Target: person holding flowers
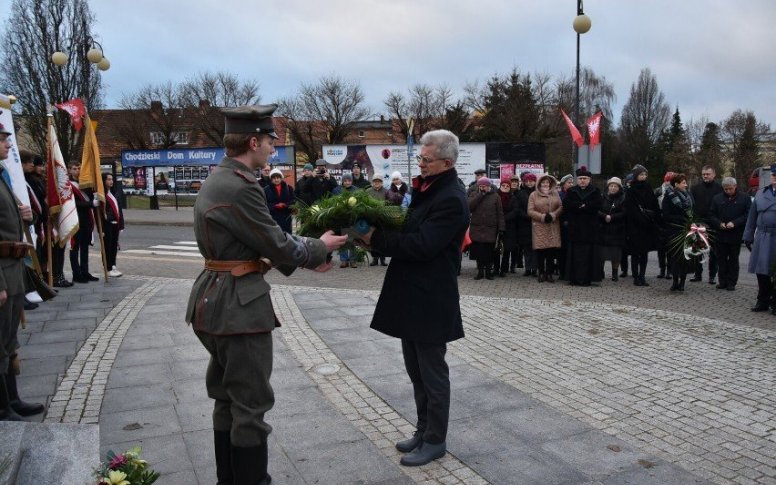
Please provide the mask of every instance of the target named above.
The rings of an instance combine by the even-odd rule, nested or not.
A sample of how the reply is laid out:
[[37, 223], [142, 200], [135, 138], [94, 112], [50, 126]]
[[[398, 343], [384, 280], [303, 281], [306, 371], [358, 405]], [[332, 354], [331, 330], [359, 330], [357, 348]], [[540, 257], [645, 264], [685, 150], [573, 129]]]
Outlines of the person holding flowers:
[[673, 279], [670, 291], [684, 291], [686, 276], [690, 269], [694, 268], [690, 263], [684, 252], [685, 242], [688, 226], [692, 218], [693, 204], [692, 196], [687, 189], [688, 185], [686, 175], [682, 173], [674, 173], [669, 186], [665, 191], [662, 203], [662, 216], [667, 228], [669, 243], [668, 257], [669, 261], [669, 269]]
[[[464, 337], [459, 300], [457, 270], [462, 244], [470, 219], [466, 195], [458, 180], [455, 168], [459, 149], [458, 137], [448, 130], [436, 130], [425, 133], [420, 140], [421, 149], [418, 158], [420, 176], [413, 180], [413, 198], [403, 226], [400, 230], [373, 226], [360, 238], [364, 244], [391, 258], [370, 328], [400, 339], [405, 366], [413, 386], [417, 415], [417, 429], [413, 436], [396, 444], [396, 448], [406, 454], [399, 462], [405, 466], [421, 466], [445, 455], [450, 402], [449, 370], [445, 358], [447, 343]], [[405, 309], [397, 319], [397, 308]]]
[[225, 134], [223, 140], [226, 156], [203, 184], [194, 205], [194, 231], [200, 252], [205, 259], [204, 268], [194, 283], [189, 300], [185, 318], [211, 357], [205, 378], [208, 396], [214, 400], [213, 421], [217, 483], [269, 485], [267, 438], [273, 428], [265, 422], [265, 414], [273, 407], [275, 398], [270, 380], [273, 360], [272, 332], [279, 324], [269, 295], [270, 287], [263, 276], [273, 268], [288, 276], [299, 267], [325, 272], [332, 268], [326, 257], [346, 242], [347, 236], [336, 236], [328, 230], [318, 238], [295, 236], [282, 230], [271, 216], [264, 191], [257, 182], [253, 171], [267, 166], [274, 149], [275, 132], [272, 119], [276, 105], [224, 108]]

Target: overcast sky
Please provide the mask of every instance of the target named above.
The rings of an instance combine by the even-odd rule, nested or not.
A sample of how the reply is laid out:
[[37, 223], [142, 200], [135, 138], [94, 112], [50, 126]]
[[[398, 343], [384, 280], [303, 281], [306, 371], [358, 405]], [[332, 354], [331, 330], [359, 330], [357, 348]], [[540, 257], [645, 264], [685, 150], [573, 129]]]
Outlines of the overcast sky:
[[[576, 12], [576, 0], [285, 0], [281, 3], [256, 0], [191, 0], [184, 2], [165, 0], [90, 0], [97, 21], [93, 28], [113, 66], [104, 75], [107, 106], [116, 106], [122, 94], [135, 91], [144, 84], [181, 80], [200, 71], [229, 71], [244, 79], [259, 80], [263, 103], [294, 93], [301, 82], [313, 82], [323, 75], [334, 74], [360, 82], [370, 107], [378, 113], [385, 111], [382, 102], [389, 91], [404, 91], [414, 83], [446, 84], [460, 95], [466, 82], [486, 79], [494, 73], [505, 73], [516, 67], [522, 72], [572, 75], [575, 64], [575, 35], [571, 25]], [[584, 8], [592, 20], [592, 30], [582, 36], [581, 62], [614, 84], [618, 99], [613, 112], [617, 124], [631, 86], [644, 66], [651, 69], [672, 108], [678, 105], [684, 121], [706, 115], [711, 121], [720, 121], [736, 109], [753, 110], [758, 118], [776, 128], [776, 0], [586, 0]]]

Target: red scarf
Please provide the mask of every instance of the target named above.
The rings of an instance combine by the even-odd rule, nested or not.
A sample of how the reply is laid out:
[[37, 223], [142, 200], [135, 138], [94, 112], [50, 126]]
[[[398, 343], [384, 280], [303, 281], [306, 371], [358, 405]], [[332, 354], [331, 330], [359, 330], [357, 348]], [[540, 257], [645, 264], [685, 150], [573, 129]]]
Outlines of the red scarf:
[[114, 216], [114, 219], [120, 227], [122, 223], [121, 216], [116, 198], [110, 191], [106, 191], [106, 197], [107, 207], [110, 209]]

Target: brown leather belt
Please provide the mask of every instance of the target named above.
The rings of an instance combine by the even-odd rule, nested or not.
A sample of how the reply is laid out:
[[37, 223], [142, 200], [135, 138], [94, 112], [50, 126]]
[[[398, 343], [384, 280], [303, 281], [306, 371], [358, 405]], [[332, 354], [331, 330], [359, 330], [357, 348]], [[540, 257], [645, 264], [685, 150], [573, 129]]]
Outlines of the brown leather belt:
[[261, 258], [257, 260], [205, 260], [205, 269], [217, 272], [230, 272], [233, 276], [238, 277], [252, 273], [256, 273], [265, 274], [272, 269], [272, 264], [270, 260], [266, 258]]
[[0, 241], [0, 258], [12, 258], [19, 259], [24, 258], [27, 254], [29, 248], [30, 250], [33, 246], [26, 242]]

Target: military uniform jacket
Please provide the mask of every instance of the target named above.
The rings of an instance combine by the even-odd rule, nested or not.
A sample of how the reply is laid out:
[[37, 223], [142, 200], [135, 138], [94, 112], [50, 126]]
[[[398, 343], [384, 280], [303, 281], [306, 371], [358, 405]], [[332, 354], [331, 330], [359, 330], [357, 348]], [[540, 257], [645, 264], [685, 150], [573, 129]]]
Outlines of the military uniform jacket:
[[[194, 229], [199, 251], [206, 259], [228, 261], [245, 261], [266, 258], [272, 261], [274, 267], [289, 276], [297, 267], [316, 268], [326, 261], [326, 246], [319, 240], [299, 237], [283, 232], [270, 215], [267, 205], [265, 193], [248, 167], [232, 158], [224, 158], [218, 167], [206, 180], [198, 194], [194, 208]], [[194, 326], [195, 330], [216, 335], [233, 335], [271, 332], [278, 325], [269, 294], [270, 287], [261, 273], [251, 273], [238, 277], [226, 272], [203, 270], [194, 283], [186, 312], [186, 321]]]
[[771, 274], [771, 269], [776, 259], [776, 197], [770, 185], [757, 192], [751, 206], [748, 216], [743, 236], [743, 242], [753, 242], [748, 268], [749, 273], [767, 275]]
[[[0, 176], [0, 241], [18, 242], [22, 240], [23, 227], [21, 218], [15, 198], [10, 188], [2, 177]], [[23, 260], [15, 258], [0, 258], [0, 291], [5, 290], [9, 296], [16, 295], [24, 293], [24, 275]], [[4, 169], [0, 167], [0, 175]]]

